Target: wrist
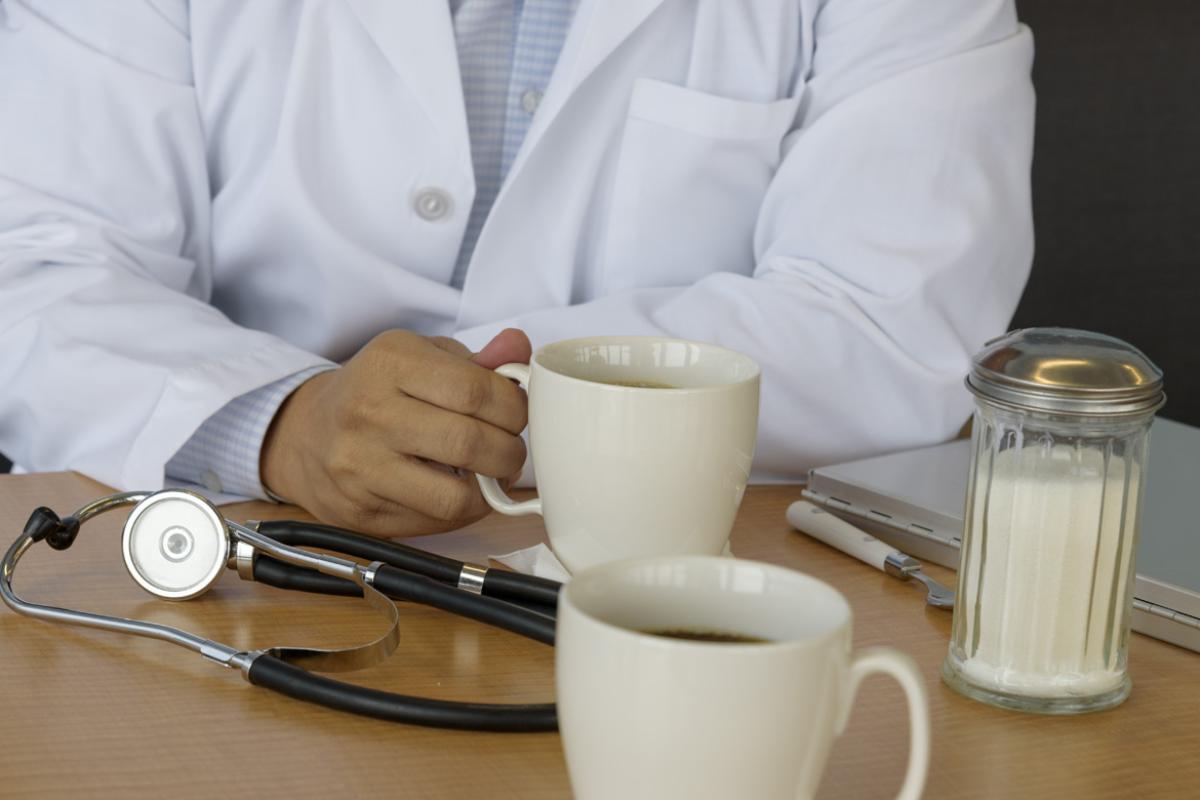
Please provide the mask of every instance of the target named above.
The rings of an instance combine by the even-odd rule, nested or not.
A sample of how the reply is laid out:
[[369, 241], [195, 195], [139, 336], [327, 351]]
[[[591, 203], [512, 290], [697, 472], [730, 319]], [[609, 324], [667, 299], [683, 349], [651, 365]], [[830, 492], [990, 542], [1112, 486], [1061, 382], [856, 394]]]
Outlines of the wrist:
[[291, 503], [304, 496], [302, 477], [302, 451], [304, 442], [315, 431], [308, 421], [314, 418], [311, 411], [315, 396], [324, 382], [330, 375], [332, 371], [319, 373], [298, 386], [280, 405], [265, 434], [260, 452], [259, 469], [262, 487], [272, 500]]

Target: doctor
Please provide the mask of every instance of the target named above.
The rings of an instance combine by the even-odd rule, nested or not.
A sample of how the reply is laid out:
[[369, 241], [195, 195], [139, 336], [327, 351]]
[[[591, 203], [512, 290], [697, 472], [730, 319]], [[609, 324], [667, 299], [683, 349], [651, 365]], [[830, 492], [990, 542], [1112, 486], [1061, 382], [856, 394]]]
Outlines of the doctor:
[[76, 469], [118, 488], [157, 488], [167, 475], [231, 493], [284, 495], [332, 522], [387, 534], [451, 528], [485, 513], [473, 479], [444, 465], [505, 477], [520, 470], [525, 405], [519, 391], [485, 368], [528, 356], [532, 344], [589, 334], [662, 334], [711, 341], [751, 354], [764, 368], [757, 480], [795, 480], [811, 465], [949, 438], [969, 412], [961, 381], [971, 352], [1006, 327], [1027, 276], [1032, 250], [1029, 180], [1034, 102], [1029, 77], [1033, 41], [1008, 0], [130, 0], [110, 3], [4, 0], [0, 8], [0, 449], [26, 470]]

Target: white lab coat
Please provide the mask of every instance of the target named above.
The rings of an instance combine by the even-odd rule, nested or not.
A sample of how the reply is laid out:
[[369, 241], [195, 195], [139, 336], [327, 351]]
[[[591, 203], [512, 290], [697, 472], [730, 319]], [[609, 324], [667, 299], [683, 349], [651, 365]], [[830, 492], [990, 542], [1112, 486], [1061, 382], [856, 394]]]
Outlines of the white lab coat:
[[[521, 326], [537, 344], [587, 334], [663, 334], [717, 342], [755, 356], [764, 373], [756, 479], [795, 479], [813, 464], [945, 439], [963, 423], [971, 406], [961, 384], [970, 353], [1005, 328], [1026, 279], [1032, 250], [1029, 180], [1034, 101], [1029, 75], [1033, 43], [1005, 0], [582, 0], [545, 96], [479, 239], [463, 290], [448, 285], [474, 193], [468, 134], [447, 0], [145, 0], [97, 3], [5, 0], [0, 8], [0, 450], [31, 470], [74, 468], [114, 486], [143, 489], [161, 484], [164, 464], [203, 420], [235, 396], [312, 365], [345, 359], [378, 332], [395, 327], [458, 337], [476, 349], [503, 326]], [[416, 201], [431, 191], [451, 200], [447, 213], [432, 221], [417, 214]]]

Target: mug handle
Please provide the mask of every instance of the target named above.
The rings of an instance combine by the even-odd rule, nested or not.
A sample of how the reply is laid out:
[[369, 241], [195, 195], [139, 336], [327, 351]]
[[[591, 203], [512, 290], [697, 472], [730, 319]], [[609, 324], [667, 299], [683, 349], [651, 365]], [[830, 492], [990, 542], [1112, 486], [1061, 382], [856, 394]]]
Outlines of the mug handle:
[[[521, 516], [542, 513], [542, 504], [539, 496], [518, 504], [506, 495], [495, 478], [477, 474], [476, 477], [485, 499], [492, 508], [503, 514], [511, 516]], [[522, 363], [508, 363], [495, 368], [495, 372], [505, 377], [515, 380], [522, 389], [528, 392], [530, 365]]]
[[906, 696], [910, 722], [910, 748], [906, 775], [897, 800], [919, 800], [926, 781], [930, 751], [930, 722], [927, 697], [919, 669], [911, 657], [895, 649], [886, 647], [871, 647], [854, 654], [849, 671], [849, 685], [845, 703], [836, 728], [838, 736], [842, 733], [847, 723], [860, 682], [871, 673], [886, 673], [898, 681]]

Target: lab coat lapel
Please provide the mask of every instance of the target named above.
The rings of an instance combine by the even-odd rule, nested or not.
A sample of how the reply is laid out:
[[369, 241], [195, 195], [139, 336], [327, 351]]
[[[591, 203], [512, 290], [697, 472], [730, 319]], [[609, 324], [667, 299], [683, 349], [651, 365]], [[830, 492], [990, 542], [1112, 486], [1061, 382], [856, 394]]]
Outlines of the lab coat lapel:
[[447, 0], [345, 0], [392, 67], [407, 84], [433, 123], [464, 158], [470, 159], [469, 137], [453, 25]]
[[581, 0], [576, 19], [565, 41], [555, 70], [542, 102], [507, 176], [506, 183], [512, 181], [518, 174], [545, 131], [577, 88], [662, 4], [662, 0]]
[[[562, 305], [569, 301], [570, 277], [561, 271], [557, 262], [535, 258], [519, 260], [515, 249], [528, 254], [528, 233], [496, 227], [496, 218], [508, 202], [516, 202], [512, 189], [519, 183], [545, 132], [580, 85], [625, 42], [665, 0], [582, 0], [541, 103], [480, 235], [464, 287], [458, 322], [460, 328], [515, 315], [534, 308]], [[535, 275], [525, 271], [520, 280], [514, 279], [512, 266], [521, 262], [523, 270], [535, 270]]]

